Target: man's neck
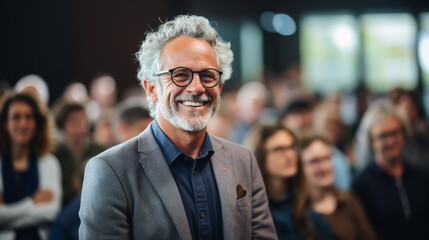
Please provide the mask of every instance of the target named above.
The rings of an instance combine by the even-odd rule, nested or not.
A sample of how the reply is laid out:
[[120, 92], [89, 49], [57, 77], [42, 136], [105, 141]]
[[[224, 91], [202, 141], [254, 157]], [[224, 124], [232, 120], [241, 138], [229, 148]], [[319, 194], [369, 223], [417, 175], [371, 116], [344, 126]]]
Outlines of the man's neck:
[[376, 158], [376, 163], [386, 172], [390, 175], [395, 178], [399, 178], [402, 176], [403, 172], [403, 167], [402, 158], [399, 158], [387, 160], [379, 158]]
[[199, 151], [204, 141], [206, 133], [206, 128], [200, 131], [192, 132], [186, 131], [177, 127], [173, 125], [166, 119], [161, 116], [157, 117], [157, 121], [161, 129], [175, 146], [181, 151], [186, 154], [195, 159], [199, 156]]

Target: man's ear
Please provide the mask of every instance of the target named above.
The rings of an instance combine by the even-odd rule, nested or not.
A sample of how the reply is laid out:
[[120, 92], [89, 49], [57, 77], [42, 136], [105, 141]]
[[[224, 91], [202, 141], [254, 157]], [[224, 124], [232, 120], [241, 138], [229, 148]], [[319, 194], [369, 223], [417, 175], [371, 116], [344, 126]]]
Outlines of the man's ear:
[[149, 81], [145, 79], [143, 81], [143, 86], [145, 90], [148, 95], [151, 102], [156, 103], [158, 99], [157, 95], [156, 86], [154, 82], [155, 81]]

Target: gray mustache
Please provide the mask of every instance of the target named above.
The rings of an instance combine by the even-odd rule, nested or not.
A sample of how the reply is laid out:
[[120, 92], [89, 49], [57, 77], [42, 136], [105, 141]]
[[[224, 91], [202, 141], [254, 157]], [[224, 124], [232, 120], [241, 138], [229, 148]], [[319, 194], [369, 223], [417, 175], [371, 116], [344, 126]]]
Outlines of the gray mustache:
[[211, 101], [212, 99], [212, 97], [205, 95], [200, 95], [184, 94], [182, 95], [176, 96], [175, 99], [177, 101]]

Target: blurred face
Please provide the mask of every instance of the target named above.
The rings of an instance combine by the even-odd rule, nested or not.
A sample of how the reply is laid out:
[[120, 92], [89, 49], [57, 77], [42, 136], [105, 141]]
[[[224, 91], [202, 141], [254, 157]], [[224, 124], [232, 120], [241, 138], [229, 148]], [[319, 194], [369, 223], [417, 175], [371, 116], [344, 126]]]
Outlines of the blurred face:
[[312, 112], [309, 110], [304, 110], [306, 111], [302, 111], [295, 113], [291, 113], [285, 116], [282, 121], [283, 126], [284, 126], [295, 131], [299, 131], [305, 132], [309, 131], [313, 126], [313, 120], [312, 122], [313, 117]]
[[265, 143], [266, 159], [266, 169], [269, 177], [274, 178], [289, 178], [295, 176], [297, 172], [298, 168], [298, 157], [296, 152], [294, 148], [294, 139], [287, 131], [281, 130], [276, 133], [267, 139]]
[[302, 150], [301, 157], [303, 164], [303, 169], [308, 185], [312, 188], [324, 188], [332, 186], [334, 179], [333, 166], [331, 158], [332, 151], [332, 147], [319, 140], [315, 140], [308, 147]]
[[389, 116], [384, 119], [380, 121], [373, 124], [370, 130], [371, 143], [377, 162], [381, 162], [387, 164], [393, 163], [394, 162], [401, 158], [401, 154], [404, 146], [404, 135], [401, 122], [394, 116]]
[[412, 99], [408, 96], [405, 95], [400, 98], [399, 102], [396, 106], [397, 111], [399, 115], [405, 119], [410, 122], [412, 122], [418, 118], [418, 112], [416, 107], [413, 103]]
[[24, 102], [17, 101], [11, 104], [8, 113], [6, 128], [11, 140], [13, 145], [29, 145], [34, 136], [36, 128], [36, 122], [33, 110], [32, 110], [31, 106]]
[[70, 143], [75, 144], [83, 144], [88, 133], [89, 129], [89, 125], [86, 113], [83, 109], [82, 111], [75, 111], [70, 113], [64, 125], [64, 127], [63, 131], [65, 140]]
[[120, 121], [119, 126], [119, 141], [121, 142], [125, 142], [125, 141], [134, 137], [140, 134], [150, 123], [154, 119], [148, 118], [144, 118], [140, 120], [131, 125], [128, 124], [124, 121]]
[[[205, 128], [218, 107], [220, 102], [220, 94], [222, 87], [222, 83], [212, 88], [206, 88], [202, 85], [198, 74], [194, 74], [192, 83], [185, 87], [178, 87], [172, 82], [170, 73], [160, 75], [161, 88], [146, 86], [149, 83], [144, 83], [151, 101], [157, 103], [157, 120], [160, 122], [166, 122], [186, 131], [199, 131]], [[213, 68], [218, 69], [217, 58], [213, 49], [206, 41], [199, 39], [182, 36], [174, 39], [168, 42], [163, 49], [161, 57], [163, 64], [162, 70], [172, 69], [181, 66], [186, 67], [194, 71], [200, 71], [207, 68]]]

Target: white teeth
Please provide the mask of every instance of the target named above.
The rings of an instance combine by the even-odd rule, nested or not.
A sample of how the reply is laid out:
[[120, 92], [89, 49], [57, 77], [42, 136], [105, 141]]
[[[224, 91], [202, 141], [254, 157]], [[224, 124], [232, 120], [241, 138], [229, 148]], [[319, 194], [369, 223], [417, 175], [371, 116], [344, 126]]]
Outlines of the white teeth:
[[183, 101], [183, 105], [188, 106], [192, 106], [196, 107], [203, 106], [203, 102], [186, 101]]

